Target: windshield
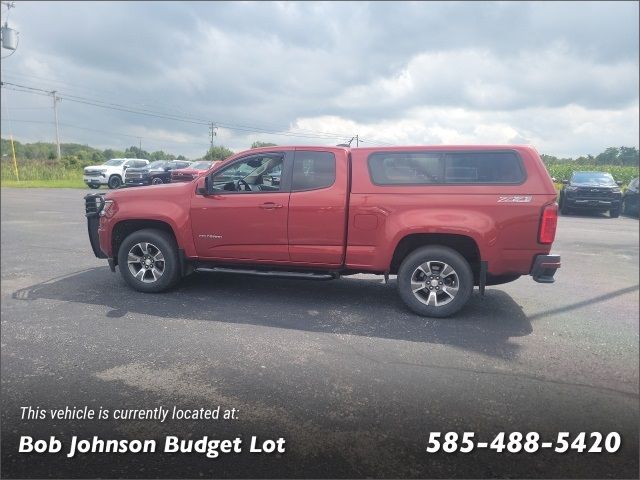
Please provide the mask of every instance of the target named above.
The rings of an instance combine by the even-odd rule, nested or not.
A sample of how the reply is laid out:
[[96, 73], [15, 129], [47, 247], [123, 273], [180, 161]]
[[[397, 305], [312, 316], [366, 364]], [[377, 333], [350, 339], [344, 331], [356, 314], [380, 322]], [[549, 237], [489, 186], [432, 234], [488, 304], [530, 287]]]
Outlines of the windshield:
[[574, 183], [585, 184], [612, 185], [616, 185], [616, 184], [611, 174], [603, 172], [575, 172], [572, 177], [571, 182]]
[[148, 165], [149, 170], [150, 169], [160, 169], [164, 167], [167, 162], [165, 161], [155, 161]]
[[206, 170], [210, 167], [211, 163], [212, 162], [206, 161], [202, 161], [200, 162], [196, 162], [192, 164], [189, 168], [192, 168], [198, 170]]
[[118, 166], [123, 164], [124, 160], [111, 159], [104, 163], [103, 165], [108, 166]]

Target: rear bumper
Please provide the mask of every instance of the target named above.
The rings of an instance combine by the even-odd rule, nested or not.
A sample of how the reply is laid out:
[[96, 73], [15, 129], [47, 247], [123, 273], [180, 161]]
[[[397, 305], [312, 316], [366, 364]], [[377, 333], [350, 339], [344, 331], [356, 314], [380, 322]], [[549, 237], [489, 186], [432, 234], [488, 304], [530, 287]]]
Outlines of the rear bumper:
[[561, 257], [558, 255], [536, 255], [530, 275], [533, 277], [533, 280], [539, 283], [552, 283], [555, 281], [554, 276], [556, 272], [561, 266]]

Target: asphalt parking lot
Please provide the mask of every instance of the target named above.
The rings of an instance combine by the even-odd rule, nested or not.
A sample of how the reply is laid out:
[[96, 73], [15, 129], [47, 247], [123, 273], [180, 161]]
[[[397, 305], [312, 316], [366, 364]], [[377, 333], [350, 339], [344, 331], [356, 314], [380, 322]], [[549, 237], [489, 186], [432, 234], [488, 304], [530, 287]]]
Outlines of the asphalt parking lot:
[[[395, 280], [386, 286], [378, 277], [362, 275], [329, 282], [318, 282], [198, 273], [185, 280], [175, 291], [157, 296], [133, 292], [90, 251], [83, 212], [83, 190], [1, 189], [2, 330], [2, 477], [84, 476], [283, 477], [560, 477], [597, 478], [638, 476], [639, 356], [639, 220], [593, 215], [561, 217], [554, 251], [563, 257], [555, 285], [540, 285], [524, 277], [510, 284], [488, 288], [484, 299], [477, 294], [456, 318], [445, 320], [424, 319], [409, 313], [395, 293]], [[81, 460], [16, 454], [17, 437], [23, 435], [99, 435], [106, 438], [188, 435], [286, 437], [288, 449], [282, 457], [258, 455], [212, 460], [201, 456], [85, 456]], [[475, 431], [477, 440], [490, 440], [497, 431], [534, 431], [551, 440], [558, 431], [620, 432], [624, 441], [618, 454], [512, 454], [478, 451], [465, 455], [425, 454], [429, 431]], [[27, 405], [54, 408], [76, 405], [140, 408], [157, 406], [208, 407], [220, 405], [239, 409], [239, 420], [223, 422], [21, 422], [19, 407]]]

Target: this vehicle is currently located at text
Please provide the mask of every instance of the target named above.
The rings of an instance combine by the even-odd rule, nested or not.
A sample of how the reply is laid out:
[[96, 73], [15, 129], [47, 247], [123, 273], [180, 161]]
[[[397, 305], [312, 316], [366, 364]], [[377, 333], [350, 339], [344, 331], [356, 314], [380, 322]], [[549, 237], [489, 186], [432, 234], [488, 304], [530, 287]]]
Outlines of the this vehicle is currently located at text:
[[104, 194], [90, 194], [85, 197], [90, 239], [95, 256], [106, 258], [113, 272], [117, 265], [126, 283], [140, 292], [161, 292], [173, 286], [181, 278], [195, 269], [312, 279], [330, 279], [357, 273], [396, 275], [399, 296], [411, 310], [423, 316], [447, 317], [465, 306], [476, 284], [483, 294], [485, 286], [513, 281], [522, 275], [531, 275], [536, 282], [551, 283], [560, 263], [559, 256], [550, 254], [557, 223], [557, 209], [555, 188], [536, 150], [528, 146], [449, 146], [362, 148], [288, 146], [254, 149], [234, 155], [191, 182], [169, 184], [150, 189], [124, 189]]

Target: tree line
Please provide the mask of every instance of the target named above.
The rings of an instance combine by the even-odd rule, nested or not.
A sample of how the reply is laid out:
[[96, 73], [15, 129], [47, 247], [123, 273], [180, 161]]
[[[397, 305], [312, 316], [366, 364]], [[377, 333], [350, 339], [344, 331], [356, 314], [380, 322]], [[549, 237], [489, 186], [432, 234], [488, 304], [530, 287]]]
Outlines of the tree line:
[[[85, 145], [74, 143], [61, 143], [62, 164], [69, 168], [100, 164], [112, 158], [138, 158], [152, 161], [159, 160], [188, 160], [184, 155], [175, 155], [161, 150], [149, 152], [136, 146], [131, 146], [123, 150], [109, 148], [102, 150]], [[13, 140], [16, 158], [22, 161], [36, 160], [57, 163], [57, 144], [45, 142], [23, 143]], [[201, 158], [205, 160], [223, 160], [235, 152], [224, 146], [212, 146]], [[0, 149], [3, 159], [11, 158], [12, 154], [10, 140], [1, 138]], [[252, 143], [251, 148], [275, 146], [277, 144], [257, 141]]]
[[638, 167], [640, 160], [639, 152], [638, 148], [621, 146], [622, 147], [609, 147], [604, 151], [596, 156], [590, 155], [582, 156], [575, 158], [559, 158], [551, 155], [543, 154], [541, 156], [542, 160], [547, 166], [557, 164], [572, 162], [579, 165], [588, 165], [601, 166], [605, 165], [622, 166], [633, 166]]
[[[124, 150], [118, 150], [109, 148], [102, 150], [85, 145], [74, 143], [62, 143], [61, 147], [62, 161], [63, 165], [70, 168], [102, 163], [112, 158], [138, 158], [150, 160], [187, 160], [184, 155], [174, 155], [161, 150], [150, 152], [132, 145]], [[541, 157], [547, 166], [557, 164], [570, 163], [580, 165], [597, 165], [638, 166], [640, 162], [639, 148], [622, 146], [620, 147], [610, 147], [595, 156], [591, 155], [582, 156], [575, 158], [561, 158], [542, 153]], [[56, 144], [46, 142], [24, 143], [14, 141], [16, 157], [21, 160], [47, 160], [54, 164], [57, 157]], [[232, 150], [224, 146], [220, 145], [211, 147], [200, 159], [207, 160], [222, 160], [233, 154]], [[10, 140], [2, 138], [0, 148], [4, 160], [11, 156]], [[251, 148], [276, 146], [275, 143], [257, 141], [252, 143]]]

